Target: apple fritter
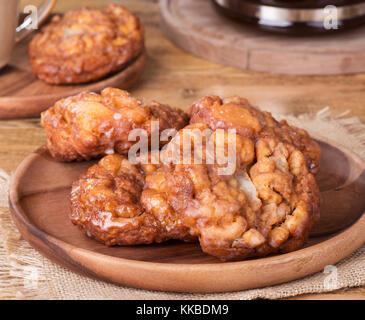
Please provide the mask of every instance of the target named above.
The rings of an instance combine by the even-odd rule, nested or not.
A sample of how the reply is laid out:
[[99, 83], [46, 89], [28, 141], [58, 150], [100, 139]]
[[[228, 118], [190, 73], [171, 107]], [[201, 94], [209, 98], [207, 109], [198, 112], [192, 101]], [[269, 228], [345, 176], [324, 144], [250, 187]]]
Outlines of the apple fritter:
[[85, 8], [75, 11], [70, 11], [61, 16], [57, 15], [52, 18], [51, 22], [44, 27], [34, 37], [30, 43], [28, 53], [32, 70], [40, 79], [52, 84], [73, 84], [89, 82], [102, 78], [109, 74], [120, 70], [144, 51], [144, 34], [143, 27], [136, 16], [120, 5], [110, 4], [103, 11]]
[[[182, 111], [160, 103], [154, 102], [145, 105], [137, 99], [131, 96], [128, 92], [112, 88], [106, 88], [99, 94], [87, 92], [60, 100], [52, 107], [41, 114], [41, 123], [46, 131], [48, 148], [52, 156], [59, 161], [87, 160], [114, 153], [127, 154], [130, 147], [137, 141], [130, 141], [129, 135], [132, 129], [140, 129], [145, 130], [146, 135], [149, 140], [154, 130], [158, 129], [157, 135], [164, 130], [172, 128], [178, 130], [184, 127], [188, 121], [187, 115]], [[161, 144], [167, 143], [161, 140]]]
[[[185, 241], [192, 241], [196, 239], [190, 235], [188, 228], [183, 225], [178, 215], [170, 205], [166, 195], [166, 189], [155, 190], [153, 186], [161, 176], [155, 175], [152, 180], [148, 176], [157, 169], [155, 165], [133, 165], [123, 156], [115, 154], [104, 157], [98, 164], [93, 166], [73, 184], [71, 195], [71, 219], [85, 234], [98, 240], [108, 245], [132, 245], [166, 241], [170, 239], [177, 239]], [[162, 185], [162, 181], [158, 182]]]

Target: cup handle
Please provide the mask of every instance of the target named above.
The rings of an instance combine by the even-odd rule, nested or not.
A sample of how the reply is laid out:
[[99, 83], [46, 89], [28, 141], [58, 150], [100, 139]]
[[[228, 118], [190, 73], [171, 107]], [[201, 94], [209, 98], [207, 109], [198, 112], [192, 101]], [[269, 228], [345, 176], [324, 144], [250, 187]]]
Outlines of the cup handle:
[[[37, 17], [38, 27], [44, 22], [51, 12], [54, 7], [56, 3], [56, 0], [44, 0], [42, 2], [37, 10]], [[32, 22], [32, 17], [31, 19], [32, 14], [31, 14], [26, 17], [24, 21], [21, 25], [17, 27], [16, 32], [15, 42], [17, 43], [24, 39], [27, 36], [34, 30], [33, 28], [29, 29], [27, 29], [27, 25], [28, 27]]]

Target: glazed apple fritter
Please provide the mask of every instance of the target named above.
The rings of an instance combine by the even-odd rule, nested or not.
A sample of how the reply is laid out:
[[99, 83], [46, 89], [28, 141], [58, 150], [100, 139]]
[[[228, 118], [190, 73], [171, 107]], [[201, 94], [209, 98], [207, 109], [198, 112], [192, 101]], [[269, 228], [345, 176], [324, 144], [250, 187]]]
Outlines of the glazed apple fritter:
[[46, 131], [48, 148], [52, 156], [59, 161], [87, 160], [116, 152], [122, 154], [126, 154], [135, 141], [129, 141], [129, 135], [132, 129], [144, 129], [150, 139], [154, 127], [153, 120], [157, 124], [160, 132], [166, 129], [174, 128], [178, 130], [184, 127], [188, 121], [188, 117], [183, 111], [155, 102], [145, 105], [137, 99], [131, 96], [128, 92], [112, 88], [106, 88], [99, 94], [87, 92], [57, 101], [54, 106], [41, 114], [41, 123]]
[[[71, 196], [71, 219], [88, 235], [109, 245], [141, 244], [176, 239], [187, 241], [199, 240], [202, 250], [223, 260], [237, 260], [279, 252], [288, 252], [300, 248], [306, 240], [312, 226], [319, 218], [319, 191], [312, 173], [318, 170], [320, 154], [320, 149], [304, 130], [291, 127], [285, 122], [277, 122], [270, 114], [253, 108], [243, 99], [235, 97], [222, 100], [218, 97], [204, 97], [190, 107], [191, 124], [183, 129], [162, 149], [159, 165], [132, 165], [127, 159], [118, 155], [108, 156], [92, 167], [73, 185]], [[223, 174], [220, 170], [234, 163], [234, 169]], [[234, 145], [234, 158], [229, 158], [229, 147]], [[236, 134], [227, 130], [236, 128]]]
[[109, 74], [120, 70], [128, 63], [141, 54], [144, 49], [144, 32], [141, 24], [136, 16], [120, 5], [110, 4], [103, 11], [84, 8], [77, 11], [70, 11], [62, 16], [56, 15], [32, 40], [28, 49], [29, 58], [32, 71], [41, 79], [52, 84], [72, 84], [90, 82], [101, 78]]
[[176, 213], [169, 204], [165, 195], [167, 189], [156, 191], [152, 188], [148, 188], [147, 178], [157, 167], [153, 165], [140, 166], [131, 164], [124, 156], [113, 154], [105, 157], [97, 164], [93, 166], [73, 184], [71, 195], [71, 219], [73, 223], [78, 225], [85, 234], [109, 245], [123, 245], [146, 244], [166, 241], [170, 239], [189, 241], [195, 240], [189, 233], [188, 228], [184, 226]]

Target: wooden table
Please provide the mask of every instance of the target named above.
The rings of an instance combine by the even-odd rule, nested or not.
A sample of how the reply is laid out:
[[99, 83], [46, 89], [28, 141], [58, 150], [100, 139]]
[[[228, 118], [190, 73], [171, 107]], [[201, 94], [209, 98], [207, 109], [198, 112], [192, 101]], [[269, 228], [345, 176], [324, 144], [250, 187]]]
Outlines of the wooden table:
[[[162, 34], [159, 28], [158, 7], [157, 0], [124, 0], [118, 1], [140, 16], [146, 28], [146, 41], [149, 60], [145, 74], [139, 84], [131, 91], [134, 95], [148, 99], [155, 99], [184, 109], [196, 99], [207, 94], [215, 94], [225, 96], [235, 94], [245, 96], [254, 104], [268, 110], [284, 113], [298, 114], [308, 112], [315, 112], [329, 105], [335, 115], [351, 109], [351, 115], [357, 116], [365, 123], [365, 74], [345, 76], [291, 76], [244, 71], [212, 63], [198, 58], [181, 50], [170, 43]], [[11, 173], [26, 156], [37, 147], [45, 143], [45, 134], [39, 123], [39, 119], [17, 120], [0, 121], [0, 167]], [[313, 299], [365, 299], [365, 287], [361, 287], [324, 294], [307, 295], [294, 298]], [[72, 0], [62, 0], [57, 3], [55, 11], [62, 12], [80, 7], [80, 2]], [[83, 0], [82, 4], [95, 8], [101, 8], [109, 1], [97, 0]], [[38, 2], [37, 1], [25, 0], [22, 4]]]

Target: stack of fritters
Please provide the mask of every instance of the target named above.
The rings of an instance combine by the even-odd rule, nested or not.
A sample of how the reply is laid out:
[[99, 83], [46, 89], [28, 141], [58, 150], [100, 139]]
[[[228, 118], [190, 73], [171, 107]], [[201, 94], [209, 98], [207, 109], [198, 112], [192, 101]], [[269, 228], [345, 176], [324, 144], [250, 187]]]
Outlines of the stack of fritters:
[[[43, 114], [42, 119], [48, 135], [48, 144], [51, 154], [60, 160], [87, 159], [102, 155], [113, 146], [114, 154], [106, 156], [73, 183], [71, 195], [71, 219], [85, 234], [109, 245], [124, 245], [145, 244], [176, 239], [187, 241], [199, 241], [203, 251], [224, 260], [236, 260], [278, 252], [288, 252], [302, 247], [312, 226], [319, 219], [319, 192], [313, 175], [318, 171], [320, 152], [319, 146], [310, 138], [306, 131], [289, 126], [285, 121], [278, 122], [270, 114], [251, 107], [246, 100], [238, 97], [222, 99], [215, 96], [203, 97], [188, 109], [190, 124], [185, 127], [187, 117], [177, 110], [155, 104], [156, 109], [138, 103], [125, 92], [107, 89], [100, 95], [84, 94], [59, 103]], [[155, 164], [147, 163], [132, 164], [124, 155], [131, 145], [128, 141], [128, 130], [137, 127], [146, 128], [151, 118], [160, 119], [161, 128], [171, 126], [180, 131], [158, 154], [158, 150], [152, 150], [146, 158], [158, 160]], [[124, 134], [114, 135], [102, 135], [104, 125], [114, 132], [121, 130]], [[123, 124], [131, 119], [139, 118], [140, 114], [146, 115], [129, 127]], [[122, 115], [118, 122], [107, 120], [114, 118], [115, 109]], [[115, 103], [111, 108], [108, 100], [111, 92]]]

